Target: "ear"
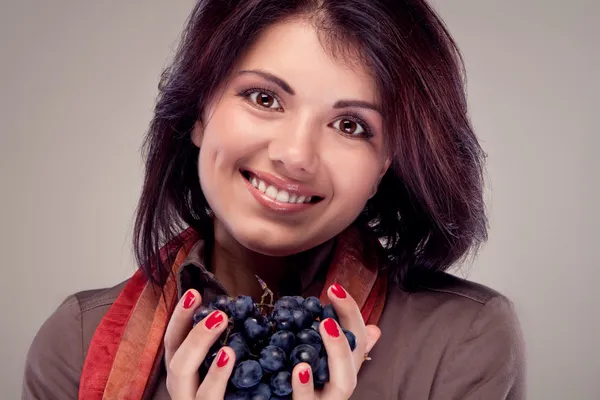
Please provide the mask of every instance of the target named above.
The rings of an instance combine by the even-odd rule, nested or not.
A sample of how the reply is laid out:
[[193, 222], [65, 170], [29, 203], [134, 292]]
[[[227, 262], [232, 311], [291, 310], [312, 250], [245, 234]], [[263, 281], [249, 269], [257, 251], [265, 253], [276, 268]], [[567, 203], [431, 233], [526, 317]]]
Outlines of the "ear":
[[370, 198], [374, 197], [378, 190], [379, 185], [383, 177], [389, 168], [391, 164], [391, 159], [387, 158], [382, 166], [378, 179], [376, 184], [374, 185], [372, 194], [371, 194]]
[[389, 168], [391, 164], [391, 160], [392, 161], [390, 157], [387, 157], [383, 165], [379, 176], [378, 183], [379, 184]]
[[196, 147], [200, 148], [201, 146], [202, 141], [204, 133], [204, 126], [202, 122], [199, 118], [195, 123], [193, 128], [191, 132], [191, 137], [192, 141]]

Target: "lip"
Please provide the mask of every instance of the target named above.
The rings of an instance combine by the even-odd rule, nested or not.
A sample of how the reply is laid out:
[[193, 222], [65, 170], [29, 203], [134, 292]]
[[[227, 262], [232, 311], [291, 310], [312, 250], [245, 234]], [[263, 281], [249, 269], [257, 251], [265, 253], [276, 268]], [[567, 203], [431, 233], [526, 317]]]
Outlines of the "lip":
[[259, 179], [265, 182], [266, 184], [271, 185], [284, 190], [291, 194], [296, 194], [297, 196], [314, 197], [318, 197], [322, 199], [325, 197], [324, 195], [316, 192], [311, 189], [305, 185], [265, 172], [245, 168], [240, 172], [246, 171], [251, 174], [256, 176]]
[[252, 196], [256, 199], [258, 203], [271, 210], [281, 213], [295, 213], [304, 211], [311, 207], [315, 206], [318, 203], [286, 203], [277, 201], [267, 196], [267, 195], [256, 188], [245, 178], [240, 171], [240, 177], [243, 181]]

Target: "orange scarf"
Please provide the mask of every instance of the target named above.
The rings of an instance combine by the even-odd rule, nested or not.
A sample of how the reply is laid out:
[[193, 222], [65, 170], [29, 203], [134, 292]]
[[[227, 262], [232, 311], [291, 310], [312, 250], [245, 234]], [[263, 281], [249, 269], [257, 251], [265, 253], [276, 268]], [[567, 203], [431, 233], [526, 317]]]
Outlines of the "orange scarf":
[[[160, 250], [163, 261], [170, 255], [176, 254], [170, 275], [163, 288], [164, 296], [148, 280], [139, 269], [128, 282], [119, 296], [102, 319], [91, 341], [80, 380], [79, 400], [141, 400], [150, 396], [148, 388], [153, 387], [161, 367], [163, 352], [163, 336], [177, 300], [176, 276], [192, 247], [199, 239], [198, 234], [190, 227], [178, 237], [181, 246], [167, 245]], [[387, 285], [387, 275], [380, 272], [376, 254], [377, 243], [371, 240], [365, 242], [358, 229], [350, 228], [339, 235], [334, 254], [320, 299], [327, 304], [326, 290], [333, 283], [339, 283], [350, 293], [360, 307], [363, 318], [368, 324], [377, 324], [385, 304]]]

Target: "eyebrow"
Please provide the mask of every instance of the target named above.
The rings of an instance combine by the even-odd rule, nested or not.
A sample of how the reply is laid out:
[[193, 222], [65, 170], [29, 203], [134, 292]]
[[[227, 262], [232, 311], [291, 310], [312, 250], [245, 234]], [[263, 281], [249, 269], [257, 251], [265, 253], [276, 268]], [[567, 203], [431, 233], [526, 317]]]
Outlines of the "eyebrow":
[[382, 113], [380, 108], [374, 104], [365, 101], [357, 100], [339, 100], [334, 104], [333, 108], [339, 109], [340, 108], [344, 108], [353, 107], [369, 109], [377, 112], [382, 115]]
[[274, 75], [264, 71], [258, 70], [243, 70], [238, 73], [241, 74], [254, 74], [258, 75], [267, 80], [281, 87], [281, 89], [291, 95], [295, 95], [294, 90], [283, 80]]
[[[282, 79], [272, 74], [265, 71], [259, 70], [241, 70], [238, 75], [247, 74], [254, 74], [259, 76], [275, 84], [290, 95], [295, 95], [295, 91]], [[353, 107], [359, 108], [363, 108], [372, 110], [382, 114], [381, 109], [376, 105], [365, 101], [357, 100], [338, 100], [333, 106], [333, 108], [337, 109]]]

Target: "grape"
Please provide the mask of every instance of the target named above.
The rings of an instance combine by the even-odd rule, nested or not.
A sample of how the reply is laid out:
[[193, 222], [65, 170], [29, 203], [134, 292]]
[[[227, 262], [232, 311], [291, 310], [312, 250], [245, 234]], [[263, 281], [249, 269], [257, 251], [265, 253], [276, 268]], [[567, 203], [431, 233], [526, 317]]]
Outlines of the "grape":
[[195, 310], [193, 318], [194, 324], [193, 323], [194, 326], [198, 324], [198, 323], [209, 315], [215, 310], [214, 308], [201, 306]]
[[356, 340], [356, 336], [350, 331], [342, 328], [342, 330], [344, 333], [348, 341], [351, 351], [354, 351], [356, 347], [357, 343]]
[[260, 316], [256, 318], [253, 317], [246, 319], [244, 323], [244, 332], [246, 337], [249, 341], [254, 343], [258, 341], [267, 337], [269, 333], [269, 326], [268, 322], [265, 317]]
[[250, 400], [249, 393], [249, 392], [242, 390], [236, 390], [238, 391], [230, 392], [226, 393], [224, 400]]
[[324, 306], [321, 313], [321, 320], [326, 320], [324, 319], [331, 318], [335, 320], [335, 321], [339, 323], [339, 319], [336, 312], [331, 304], [327, 304], [329, 305]]
[[301, 296], [292, 296], [293, 299], [295, 299], [299, 307], [301, 307], [305, 299]]
[[313, 346], [306, 344], [302, 344], [297, 346], [296, 346], [290, 355], [290, 360], [293, 367], [302, 362], [306, 362], [310, 365], [312, 370], [314, 371], [318, 365], [319, 359], [319, 353]]
[[271, 390], [269, 385], [265, 383], [259, 383], [258, 385], [249, 392], [249, 399], [252, 400], [269, 400], [271, 397]]
[[242, 362], [233, 370], [233, 377], [231, 378], [231, 382], [235, 387], [239, 389], [243, 389], [250, 388], [258, 384], [262, 378], [263, 374], [262, 368], [258, 362], [253, 360], [247, 360]]
[[292, 314], [294, 322], [294, 328], [299, 331], [307, 328], [311, 326], [313, 319], [311, 313], [307, 310], [303, 308], [296, 308], [292, 310]]
[[300, 307], [301, 302], [300, 304], [294, 297], [289, 296], [286, 296], [282, 297], [276, 302], [274, 306], [275, 310], [280, 309], [291, 309]]
[[289, 395], [292, 391], [291, 378], [291, 374], [285, 370], [273, 375], [271, 379], [270, 386], [272, 393], [278, 396], [285, 396]]
[[313, 319], [319, 317], [321, 314], [322, 310], [322, 306], [320, 300], [316, 297], [312, 296], [307, 298], [306, 298], [302, 304], [303, 308], [309, 311], [312, 315]]
[[273, 320], [275, 323], [277, 330], [291, 330], [294, 326], [294, 320], [292, 312], [288, 309], [284, 308], [279, 308], [274, 311], [273, 316]]
[[229, 337], [228, 341], [229, 343], [236, 342], [240, 342], [245, 343], [245, 340], [242, 334], [243, 333], [237, 332], [236, 333], [232, 333]]
[[286, 353], [280, 347], [268, 345], [261, 352], [259, 362], [262, 367], [264, 371], [271, 373], [277, 372], [283, 369], [285, 365], [286, 359]]
[[320, 384], [324, 384], [329, 381], [329, 375], [328, 362], [327, 357], [322, 357], [319, 361], [318, 365], [316, 369], [313, 373], [313, 378], [316, 383]]
[[228, 307], [230, 303], [230, 298], [224, 295], [220, 295], [214, 298], [210, 303], [210, 308], [215, 309], [222, 311], [226, 313], [228, 312]]
[[234, 319], [239, 321], [243, 321], [252, 315], [255, 309], [255, 306], [251, 297], [249, 296], [238, 296], [229, 303], [228, 309]]
[[237, 365], [246, 358], [249, 354], [249, 349], [241, 334], [239, 333], [235, 333], [230, 336], [228, 346], [234, 350], [235, 356], [235, 365]]
[[289, 331], [283, 330], [275, 333], [270, 337], [269, 345], [276, 346], [284, 350], [287, 355], [292, 351], [296, 344], [296, 338], [294, 334]]
[[[273, 305], [272, 295], [266, 288], [260, 305], [254, 303], [250, 296], [239, 296], [232, 298], [225, 296], [218, 296], [210, 302], [209, 306], [200, 306], [194, 313], [194, 326], [216, 309], [226, 312], [230, 317], [230, 322], [227, 328], [210, 348], [200, 367], [200, 375], [203, 380], [222, 346], [229, 346], [235, 354], [234, 370], [229, 379], [225, 400], [247, 400], [290, 399], [292, 391], [291, 380], [291, 370], [299, 363], [304, 362], [310, 365], [314, 375], [313, 384], [315, 388], [319, 389], [330, 380], [327, 356], [319, 329], [320, 322], [327, 318], [339, 319], [331, 304], [323, 306], [317, 297], [284, 296]], [[352, 351], [357, 347], [356, 336], [350, 331], [342, 329]]]
[[323, 346], [323, 342], [321, 337], [319, 333], [311, 329], [306, 329], [299, 332], [296, 337], [298, 345], [303, 344], [311, 345], [319, 354], [321, 351]]

